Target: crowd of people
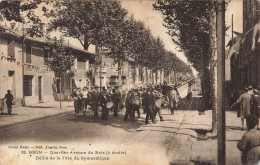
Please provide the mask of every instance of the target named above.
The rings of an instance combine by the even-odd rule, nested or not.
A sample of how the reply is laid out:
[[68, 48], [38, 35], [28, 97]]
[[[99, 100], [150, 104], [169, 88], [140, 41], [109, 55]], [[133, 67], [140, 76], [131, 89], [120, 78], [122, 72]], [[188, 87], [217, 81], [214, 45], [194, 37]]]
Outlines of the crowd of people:
[[93, 118], [97, 119], [99, 115], [99, 111], [101, 111], [101, 120], [108, 120], [109, 112], [113, 112], [113, 117], [118, 117], [118, 112], [125, 107], [126, 111], [125, 112], [124, 121], [127, 121], [129, 118], [132, 122], [136, 121], [135, 115], [137, 112], [137, 117], [140, 118], [140, 109], [143, 109], [143, 111], [146, 115], [145, 124], [148, 124], [150, 119], [155, 124], [157, 113], [161, 121], [163, 121], [163, 117], [161, 113], [161, 107], [168, 104], [172, 115], [173, 115], [178, 103], [180, 99], [180, 96], [175, 86], [171, 87], [166, 84], [157, 86], [139, 87], [140, 88], [135, 87], [127, 91], [124, 91], [121, 86], [117, 86], [106, 88], [102, 87], [101, 91], [99, 87], [94, 87], [90, 90], [86, 87], [82, 88], [76, 88], [71, 95], [74, 101], [75, 115], [78, 115], [81, 111], [85, 116], [88, 109], [94, 112]]

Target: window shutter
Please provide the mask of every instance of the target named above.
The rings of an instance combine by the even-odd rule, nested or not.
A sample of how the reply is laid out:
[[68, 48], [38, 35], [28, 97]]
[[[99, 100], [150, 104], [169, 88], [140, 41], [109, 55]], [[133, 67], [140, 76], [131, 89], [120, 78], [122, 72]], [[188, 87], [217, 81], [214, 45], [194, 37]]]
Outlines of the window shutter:
[[8, 56], [13, 57], [15, 57], [15, 44], [13, 43], [15, 43], [13, 39], [12, 41], [8, 43]]

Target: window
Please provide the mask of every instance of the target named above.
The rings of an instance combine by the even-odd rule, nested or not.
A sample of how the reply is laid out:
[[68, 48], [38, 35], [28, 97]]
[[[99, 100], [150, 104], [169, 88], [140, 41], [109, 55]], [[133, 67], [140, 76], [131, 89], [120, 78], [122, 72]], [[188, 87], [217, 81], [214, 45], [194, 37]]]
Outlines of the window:
[[15, 57], [15, 44], [14, 40], [12, 40], [8, 42], [8, 56], [13, 57]]
[[30, 44], [26, 44], [26, 63], [31, 63], [32, 62], [31, 59], [31, 45]]
[[24, 96], [32, 96], [32, 84], [33, 76], [31, 76], [25, 75], [24, 78]]

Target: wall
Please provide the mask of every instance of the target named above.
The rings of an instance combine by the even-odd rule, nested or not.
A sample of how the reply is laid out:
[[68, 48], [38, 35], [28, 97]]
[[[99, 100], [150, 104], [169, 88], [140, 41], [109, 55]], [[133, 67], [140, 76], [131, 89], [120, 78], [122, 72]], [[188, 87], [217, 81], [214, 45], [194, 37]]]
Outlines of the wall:
[[[4, 38], [0, 38], [0, 89], [0, 98], [3, 98], [4, 96], [7, 92], [7, 90], [11, 90], [17, 104], [19, 105], [21, 104], [22, 94], [22, 78], [21, 73], [22, 75], [22, 70], [21, 53], [22, 55], [21, 48], [21, 44], [18, 43], [13, 41], [11, 49], [12, 49], [12, 53], [14, 56], [13, 60], [8, 57], [8, 43], [11, 43], [11, 40], [8, 41], [8, 40]], [[9, 74], [12, 73], [11, 75]]]
[[31, 57], [32, 60], [30, 64], [26, 64], [24, 68], [24, 75], [29, 75], [33, 76], [32, 89], [33, 89], [32, 96], [25, 96], [25, 104], [28, 105], [35, 104], [39, 102], [39, 76], [43, 77], [42, 78], [42, 97], [43, 95], [42, 101], [45, 102], [49, 102], [54, 101], [53, 91], [55, 79], [54, 74], [48, 67], [44, 65], [43, 50], [44, 49], [38, 46], [32, 46]]

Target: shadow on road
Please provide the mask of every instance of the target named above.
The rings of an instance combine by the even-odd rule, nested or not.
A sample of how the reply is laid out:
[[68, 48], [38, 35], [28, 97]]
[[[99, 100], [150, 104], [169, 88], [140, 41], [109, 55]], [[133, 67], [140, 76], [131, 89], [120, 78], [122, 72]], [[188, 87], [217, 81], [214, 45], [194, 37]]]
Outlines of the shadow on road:
[[106, 125], [122, 129], [129, 132], [134, 132], [136, 128], [137, 129], [144, 125], [145, 122], [143, 117], [139, 118], [135, 117], [136, 121], [132, 122], [129, 118], [128, 121], [124, 121], [124, 116], [121, 111], [118, 116], [119, 117], [113, 117], [113, 114], [110, 113], [107, 121], [101, 120], [101, 114], [98, 115], [100, 116], [96, 119], [93, 118], [93, 114], [87, 114], [87, 116], [85, 115], [71, 116], [66, 120], [70, 122], [83, 123], [98, 123], [104, 125]]

